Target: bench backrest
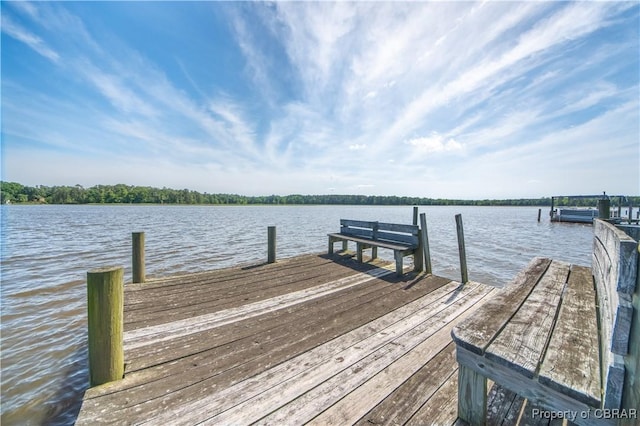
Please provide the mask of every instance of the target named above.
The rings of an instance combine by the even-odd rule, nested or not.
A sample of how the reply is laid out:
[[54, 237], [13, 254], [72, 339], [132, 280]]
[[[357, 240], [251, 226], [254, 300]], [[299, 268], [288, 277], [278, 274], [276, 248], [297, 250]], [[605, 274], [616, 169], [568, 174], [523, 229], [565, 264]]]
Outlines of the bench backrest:
[[367, 238], [376, 241], [387, 242], [401, 244], [413, 247], [418, 247], [419, 237], [419, 227], [416, 225], [411, 225], [366, 221], [342, 219], [340, 221], [341, 226], [340, 233], [357, 237]]
[[624, 357], [628, 355], [630, 334], [633, 317], [633, 308], [632, 301], [638, 278], [638, 243], [624, 232], [608, 222], [595, 219], [592, 263], [592, 267], [599, 305], [601, 353], [604, 391], [604, 407], [613, 409], [621, 407], [625, 373], [625, 362]]

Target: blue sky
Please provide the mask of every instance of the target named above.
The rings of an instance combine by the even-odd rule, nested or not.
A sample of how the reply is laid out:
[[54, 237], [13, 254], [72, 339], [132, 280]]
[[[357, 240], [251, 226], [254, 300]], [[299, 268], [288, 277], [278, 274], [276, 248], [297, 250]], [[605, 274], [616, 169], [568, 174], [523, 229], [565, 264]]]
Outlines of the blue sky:
[[222, 2], [2, 2], [2, 179], [30, 185], [91, 185], [120, 183], [250, 195], [327, 193], [462, 198], [512, 198], [608, 192], [635, 195], [640, 194], [640, 4], [636, 2], [278, 2], [274, 3]]

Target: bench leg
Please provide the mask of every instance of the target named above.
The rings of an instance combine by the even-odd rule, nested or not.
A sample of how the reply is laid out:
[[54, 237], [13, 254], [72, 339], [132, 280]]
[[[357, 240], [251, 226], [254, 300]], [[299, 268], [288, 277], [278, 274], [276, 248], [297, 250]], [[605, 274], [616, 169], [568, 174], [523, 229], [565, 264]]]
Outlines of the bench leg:
[[398, 276], [402, 276], [403, 274], [403, 256], [402, 252], [398, 251], [394, 251], [396, 266], [396, 275]]
[[334, 247], [333, 246], [334, 240], [330, 237], [329, 236], [328, 245], [328, 254], [333, 254]]
[[348, 250], [348, 242], [347, 240], [343, 240], [342, 243], [342, 251], [345, 252]]
[[473, 370], [462, 365], [459, 365], [458, 378], [458, 417], [473, 426], [478, 426], [485, 425], [487, 413], [487, 378]]
[[363, 244], [361, 243], [356, 243], [357, 257], [357, 261], [361, 263], [363, 262]]
[[414, 262], [414, 271], [417, 272], [422, 272], [424, 269], [424, 263], [423, 252], [421, 247], [420, 247], [413, 252]]
[[377, 258], [377, 248], [378, 247], [374, 246], [372, 248], [372, 260]]

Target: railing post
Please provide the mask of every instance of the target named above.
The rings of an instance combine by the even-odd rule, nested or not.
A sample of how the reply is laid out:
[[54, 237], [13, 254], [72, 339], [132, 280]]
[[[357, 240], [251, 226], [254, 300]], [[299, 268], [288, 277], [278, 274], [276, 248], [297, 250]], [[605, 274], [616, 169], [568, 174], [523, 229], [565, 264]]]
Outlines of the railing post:
[[418, 206], [414, 206], [413, 209], [413, 219], [412, 223], [415, 227], [416, 226], [418, 225]]
[[455, 217], [456, 222], [458, 243], [460, 262], [462, 283], [464, 284], [468, 282], [468, 277], [466, 255], [466, 251], [465, 247], [463, 226], [461, 214], [457, 214]]
[[144, 232], [134, 232], [132, 235], [132, 283], [145, 283], [145, 252], [144, 254], [145, 246], [145, 236]]
[[87, 301], [88, 323], [88, 344], [90, 385], [94, 386], [122, 379], [124, 372], [123, 330], [124, 268], [119, 266], [99, 268], [87, 272]]
[[276, 226], [268, 226], [268, 256], [267, 263], [275, 263], [276, 259]]
[[432, 275], [432, 268], [429, 245], [427, 228], [426, 215], [425, 213], [420, 213], [420, 230], [422, 238], [424, 258], [425, 260], [425, 272]]

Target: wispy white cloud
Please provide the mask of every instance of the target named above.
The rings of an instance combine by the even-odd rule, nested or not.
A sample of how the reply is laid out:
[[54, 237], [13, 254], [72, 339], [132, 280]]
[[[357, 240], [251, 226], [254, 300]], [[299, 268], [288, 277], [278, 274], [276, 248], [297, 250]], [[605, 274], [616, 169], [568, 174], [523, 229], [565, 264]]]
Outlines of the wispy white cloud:
[[[397, 140], [398, 136], [419, 127], [427, 114], [459, 97], [469, 94], [482, 88], [486, 98], [494, 91], [486, 89], [498, 87], [514, 77], [510, 72], [511, 67], [555, 45], [565, 43], [597, 29], [606, 23], [604, 18], [609, 7], [603, 3], [581, 3], [570, 5], [522, 34], [514, 46], [497, 57], [490, 56], [461, 73], [457, 78], [448, 81], [441, 87], [430, 87], [406, 105], [387, 133], [386, 139], [390, 141]], [[537, 66], [535, 59], [530, 64], [520, 71], [520, 75], [529, 71], [531, 66]]]
[[2, 31], [15, 39], [25, 44], [42, 56], [56, 63], [60, 60], [60, 55], [46, 44], [41, 38], [20, 26], [7, 16], [2, 13], [1, 22]]
[[222, 119], [225, 124], [225, 129], [228, 134], [228, 139], [240, 145], [241, 150], [255, 157], [261, 155], [255, 144], [256, 133], [251, 127], [242, 110], [242, 107], [233, 101], [221, 99], [211, 102], [209, 110]]
[[128, 114], [137, 114], [152, 117], [157, 117], [161, 114], [152, 104], [144, 100], [117, 75], [109, 74], [103, 72], [93, 65], [83, 66], [81, 71], [87, 80], [91, 82], [96, 88], [111, 104], [122, 112]]
[[353, 29], [354, 22], [358, 17], [356, 13], [357, 4], [348, 2], [323, 3], [325, 2], [291, 3], [276, 3], [277, 11], [277, 22], [285, 23], [286, 29], [284, 34], [286, 42], [285, 47], [292, 63], [297, 69], [306, 86], [307, 96], [313, 97], [325, 90], [332, 81], [333, 74], [339, 72], [343, 64], [335, 60], [348, 53], [349, 34]]
[[414, 147], [415, 147], [418, 152], [427, 154], [445, 152], [462, 151], [464, 148], [463, 144], [451, 138], [448, 139], [443, 136], [435, 132], [428, 136], [409, 139], [406, 143]]

